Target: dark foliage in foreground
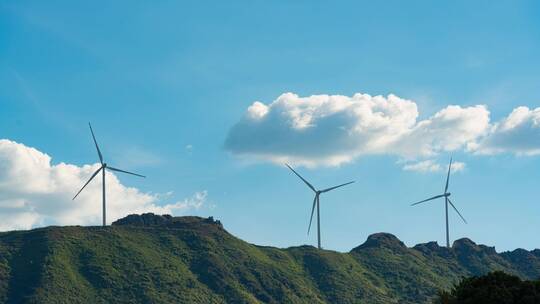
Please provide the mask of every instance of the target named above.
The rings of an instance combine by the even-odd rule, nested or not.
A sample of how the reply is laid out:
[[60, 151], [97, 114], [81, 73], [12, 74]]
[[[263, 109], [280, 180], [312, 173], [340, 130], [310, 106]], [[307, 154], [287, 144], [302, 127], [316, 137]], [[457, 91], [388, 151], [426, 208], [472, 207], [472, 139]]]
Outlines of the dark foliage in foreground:
[[434, 303], [439, 304], [531, 304], [540, 303], [540, 281], [534, 281], [522, 280], [516, 276], [507, 274], [500, 271], [496, 271], [483, 276], [477, 276], [461, 280], [450, 292], [444, 291], [440, 293]]

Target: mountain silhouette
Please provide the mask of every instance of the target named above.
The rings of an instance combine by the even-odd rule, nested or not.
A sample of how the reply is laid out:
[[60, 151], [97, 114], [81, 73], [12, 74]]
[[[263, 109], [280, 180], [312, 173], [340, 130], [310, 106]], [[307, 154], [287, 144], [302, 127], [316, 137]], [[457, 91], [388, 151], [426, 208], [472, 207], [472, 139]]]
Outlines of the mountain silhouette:
[[176, 217], [165, 215], [144, 214], [128, 216], [115, 222], [110, 227], [52, 227], [0, 233], [0, 303], [254, 303], [430, 303], [439, 290], [450, 288], [462, 278], [498, 270], [527, 279], [537, 279], [540, 275], [540, 251], [517, 249], [511, 252], [497, 253], [493, 247], [479, 245], [468, 239], [456, 240], [451, 248], [441, 247], [433, 241], [409, 248], [394, 235], [386, 233], [373, 234], [361, 245], [346, 253], [318, 249], [306, 245], [283, 249], [249, 244], [228, 233], [220, 222], [213, 219], [188, 216]]

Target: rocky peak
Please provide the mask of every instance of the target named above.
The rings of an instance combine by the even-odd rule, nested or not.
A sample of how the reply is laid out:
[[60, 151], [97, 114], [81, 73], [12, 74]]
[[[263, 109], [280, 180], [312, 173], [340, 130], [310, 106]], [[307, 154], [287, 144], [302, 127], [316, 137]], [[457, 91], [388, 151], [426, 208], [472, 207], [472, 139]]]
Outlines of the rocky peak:
[[385, 248], [395, 250], [400, 250], [407, 249], [404, 243], [397, 238], [397, 237], [392, 234], [388, 233], [376, 233], [369, 236], [366, 241], [361, 245], [353, 249], [352, 251], [369, 248]]
[[453, 250], [460, 254], [466, 254], [466, 255], [470, 254], [483, 253], [489, 255], [497, 255], [495, 247], [491, 247], [483, 245], [479, 245], [467, 238], [463, 238], [455, 241], [452, 246]]
[[118, 220], [112, 223], [112, 225], [116, 225], [121, 226], [125, 225], [138, 226], [165, 226], [172, 221], [172, 216], [167, 214], [163, 215], [157, 215], [153, 213], [145, 213], [140, 215], [138, 214], [132, 214]]
[[145, 213], [143, 214], [132, 214], [118, 220], [112, 223], [113, 226], [131, 226], [154, 227], [162, 227], [179, 228], [184, 227], [187, 225], [191, 226], [199, 224], [208, 224], [222, 228], [223, 227], [220, 221], [216, 220], [212, 217], [206, 218], [197, 217], [193, 216], [175, 217], [167, 214], [163, 215], [158, 215], [151, 213]]

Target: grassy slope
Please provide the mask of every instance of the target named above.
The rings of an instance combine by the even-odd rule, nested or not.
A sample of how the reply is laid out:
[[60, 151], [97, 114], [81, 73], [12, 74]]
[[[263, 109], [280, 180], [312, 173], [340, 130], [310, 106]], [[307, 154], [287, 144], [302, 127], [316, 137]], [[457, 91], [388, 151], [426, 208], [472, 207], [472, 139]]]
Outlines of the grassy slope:
[[229, 234], [218, 225], [191, 218], [190, 223], [180, 228], [117, 226], [103, 228], [93, 227], [50, 227], [28, 231], [0, 233], [0, 303], [108, 303], [112, 302], [173, 303], [406, 303], [427, 302], [439, 288], [449, 287], [461, 277], [496, 269], [500, 269], [529, 278], [540, 275], [540, 257], [531, 254], [524, 260], [509, 253], [498, 255], [490, 248], [478, 246], [467, 240], [458, 241], [452, 251], [428, 243], [409, 249], [393, 236], [386, 234], [372, 235], [367, 242], [348, 253], [340, 253], [304, 246], [285, 249], [255, 246], [242, 241]]

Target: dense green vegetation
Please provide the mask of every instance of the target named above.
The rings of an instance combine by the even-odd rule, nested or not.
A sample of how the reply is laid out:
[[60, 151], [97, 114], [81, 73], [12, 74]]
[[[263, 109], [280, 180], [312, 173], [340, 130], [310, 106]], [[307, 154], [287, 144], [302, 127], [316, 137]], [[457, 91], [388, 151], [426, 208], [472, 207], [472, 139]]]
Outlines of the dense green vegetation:
[[433, 242], [409, 248], [392, 235], [382, 233], [371, 235], [365, 243], [346, 254], [304, 246], [282, 249], [252, 245], [229, 234], [217, 220], [194, 217], [177, 218], [146, 215], [128, 217], [109, 227], [50, 227], [32, 230], [0, 233], [0, 303], [267, 303], [431, 303], [438, 290], [448, 290], [462, 278], [500, 270], [528, 279], [540, 278], [540, 255], [538, 251], [530, 252], [523, 250], [499, 254], [492, 248], [475, 244], [467, 239], [457, 240], [451, 249], [443, 248]]
[[540, 303], [540, 281], [525, 281], [516, 276], [511, 275], [498, 271], [481, 276], [462, 279], [451, 291], [442, 291], [433, 303], [440, 304], [531, 304]]

